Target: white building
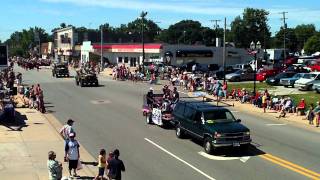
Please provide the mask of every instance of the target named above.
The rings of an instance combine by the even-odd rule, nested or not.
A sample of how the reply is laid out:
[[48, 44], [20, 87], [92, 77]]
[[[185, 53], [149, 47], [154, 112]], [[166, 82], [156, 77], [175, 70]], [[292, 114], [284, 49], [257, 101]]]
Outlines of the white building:
[[74, 49], [75, 45], [78, 40], [78, 36], [76, 32], [75, 31], [74, 27], [70, 26], [72, 27], [68, 27], [60, 29], [54, 31], [54, 36], [55, 50], [54, 48], [55, 55], [55, 59], [57, 60], [66, 61], [70, 60], [74, 53]]
[[[202, 64], [214, 64], [223, 65], [223, 47], [209, 47], [201, 45], [180, 45], [158, 44], [145, 44], [144, 48], [145, 50], [145, 62], [160, 62], [167, 63], [171, 65], [179, 66], [193, 61]], [[142, 63], [142, 44], [102, 44], [102, 52], [104, 59], [105, 59], [114, 64], [123, 63], [129, 66], [137, 66]], [[248, 54], [247, 50], [238, 48], [228, 47], [226, 50], [226, 65], [232, 65], [237, 64], [246, 63], [253, 59], [252, 55]], [[89, 41], [84, 41], [81, 47], [81, 62], [85, 62], [90, 60], [90, 53], [92, 53], [100, 56], [101, 52], [101, 44], [93, 44]]]

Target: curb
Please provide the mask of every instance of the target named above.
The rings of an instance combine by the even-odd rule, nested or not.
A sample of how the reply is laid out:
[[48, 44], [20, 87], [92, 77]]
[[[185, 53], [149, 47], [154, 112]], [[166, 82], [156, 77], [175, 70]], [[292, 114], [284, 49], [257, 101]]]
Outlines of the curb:
[[[59, 131], [62, 126], [64, 126], [50, 113], [46, 113], [48, 114], [42, 114], [43, 118], [44, 116], [45, 118], [53, 128], [58, 135], [59, 136], [60, 136]], [[90, 158], [89, 160], [93, 162], [96, 162], [95, 158], [83, 147], [79, 141], [80, 147], [81, 145], [80, 154], [84, 154]], [[83, 165], [84, 168], [81, 170], [85, 171], [85, 174], [88, 175], [95, 177], [96, 175], [96, 173], [91, 169], [92, 168], [84, 164]]]

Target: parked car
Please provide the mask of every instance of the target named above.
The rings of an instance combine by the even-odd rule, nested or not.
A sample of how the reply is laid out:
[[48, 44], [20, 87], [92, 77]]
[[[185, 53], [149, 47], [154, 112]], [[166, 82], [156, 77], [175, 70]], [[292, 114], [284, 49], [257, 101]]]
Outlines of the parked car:
[[241, 69], [233, 73], [229, 74], [226, 75], [226, 80], [231, 81], [238, 81], [249, 80], [253, 80], [255, 75], [254, 71], [251, 69]]
[[306, 73], [310, 72], [305, 65], [299, 64], [300, 65], [296, 64], [294, 65], [292, 65], [283, 70], [283, 72], [289, 72], [302, 73]]
[[312, 89], [316, 91], [318, 93], [320, 93], [320, 83], [317, 83], [313, 84], [313, 85]]
[[312, 90], [313, 84], [315, 84], [320, 83], [320, 72], [310, 72], [312, 73], [304, 74], [304, 76], [295, 82], [295, 86], [299, 88], [299, 90]]
[[203, 142], [205, 152], [210, 154], [220, 147], [237, 147], [248, 148], [251, 142], [250, 131], [246, 126], [242, 125], [240, 119], [236, 120], [232, 113], [228, 109], [211, 105], [204, 102], [193, 102], [179, 101], [175, 108], [173, 112], [174, 120], [176, 127], [176, 136], [181, 139], [186, 134]]
[[271, 77], [266, 80], [266, 83], [270, 85], [280, 85], [280, 79], [285, 78], [289, 78], [293, 77], [296, 73], [294, 72], [284, 72], [282, 73], [281, 73], [275, 76], [276, 77]]
[[256, 80], [262, 82], [266, 80], [267, 78], [275, 76], [279, 71], [279, 69], [270, 69], [264, 70], [266, 69], [262, 69], [258, 71], [256, 75]]
[[281, 78], [280, 80], [280, 84], [284, 86], [285, 87], [290, 87], [288, 86], [294, 87], [295, 82], [302, 77], [304, 77], [302, 76], [306, 73], [298, 73], [293, 76], [294, 77], [288, 78]]
[[[224, 77], [224, 71], [222, 67], [222, 70], [220, 70], [215, 73], [215, 77], [218, 79], [223, 79]], [[240, 69], [236, 69], [231, 66], [227, 66], [229, 67], [226, 67], [225, 72], [227, 74], [233, 73], [239, 70]]]

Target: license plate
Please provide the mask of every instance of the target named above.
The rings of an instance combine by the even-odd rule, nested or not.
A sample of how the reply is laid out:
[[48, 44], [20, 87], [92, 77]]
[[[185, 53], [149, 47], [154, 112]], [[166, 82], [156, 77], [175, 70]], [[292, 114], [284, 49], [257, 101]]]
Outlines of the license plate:
[[240, 143], [238, 142], [234, 142], [233, 145], [235, 147], [239, 147], [240, 145]]

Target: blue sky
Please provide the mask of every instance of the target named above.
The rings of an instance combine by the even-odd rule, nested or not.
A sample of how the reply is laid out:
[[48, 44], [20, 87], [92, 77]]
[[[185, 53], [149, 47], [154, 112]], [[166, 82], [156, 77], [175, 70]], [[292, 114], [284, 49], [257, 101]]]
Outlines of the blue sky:
[[[48, 32], [63, 22], [77, 26], [84, 26], [93, 28], [97, 28], [100, 24], [107, 22], [113, 26], [119, 26], [135, 19], [142, 10], [148, 11], [148, 18], [156, 21], [161, 28], [167, 28], [169, 25], [184, 19], [198, 20], [205, 26], [213, 27], [213, 25], [209, 20], [227, 18], [228, 25], [237, 16], [242, 14], [244, 8], [248, 7], [259, 8], [264, 8], [270, 12], [269, 19], [269, 23], [272, 32], [277, 32], [282, 24], [280, 12], [284, 11], [288, 12], [287, 16], [288, 27], [293, 27], [299, 24], [306, 23], [314, 23], [319, 30], [320, 26], [320, 10], [317, 5], [319, 3], [315, 0], [306, 0], [302, 1], [290, 0], [1, 0], [1, 11], [0, 38], [2, 41], [7, 39], [12, 32], [35, 26], [43, 27]], [[222, 28], [222, 21], [220, 25]]]

